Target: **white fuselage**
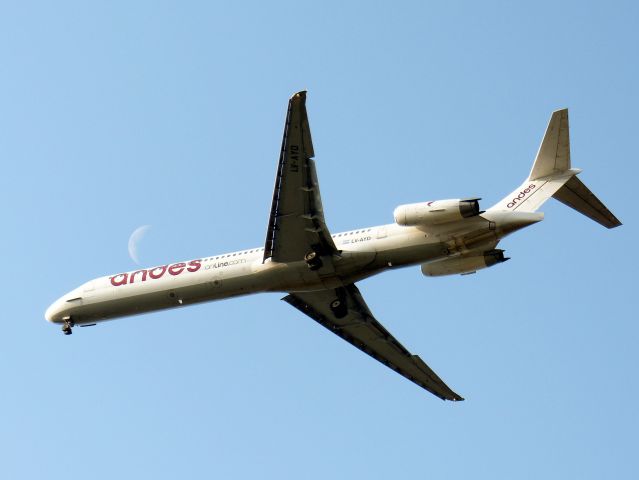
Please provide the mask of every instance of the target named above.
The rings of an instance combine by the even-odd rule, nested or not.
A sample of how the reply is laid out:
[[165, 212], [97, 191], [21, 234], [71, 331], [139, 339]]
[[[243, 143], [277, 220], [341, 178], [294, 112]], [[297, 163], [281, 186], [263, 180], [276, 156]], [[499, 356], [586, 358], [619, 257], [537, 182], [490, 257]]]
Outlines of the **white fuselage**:
[[494, 248], [502, 237], [514, 231], [541, 220], [541, 214], [519, 215], [508, 212], [489, 212], [477, 216], [446, 224], [426, 227], [404, 227], [392, 224], [360, 229], [333, 235], [334, 244], [342, 253], [324, 259], [322, 268], [312, 271], [303, 259], [297, 262], [281, 263], [263, 259], [263, 248], [257, 248], [97, 278], [86, 283], [63, 296], [47, 309], [45, 317], [49, 322], [62, 323], [69, 320], [78, 325], [89, 324], [125, 316], [261, 292], [296, 292], [338, 288], [392, 268], [439, 261], [460, 256], [472, 250]]

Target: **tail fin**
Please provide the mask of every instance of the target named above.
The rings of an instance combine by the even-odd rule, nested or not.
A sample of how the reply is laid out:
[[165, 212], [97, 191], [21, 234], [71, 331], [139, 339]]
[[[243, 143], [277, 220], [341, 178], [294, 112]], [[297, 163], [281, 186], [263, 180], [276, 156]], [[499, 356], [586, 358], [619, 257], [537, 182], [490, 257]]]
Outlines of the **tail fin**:
[[535, 180], [545, 177], [561, 174], [571, 169], [569, 132], [568, 109], [564, 109], [553, 112], [528, 179]]
[[499, 210], [529, 212], [536, 212], [549, 198], [553, 197], [604, 226], [611, 228], [621, 225], [619, 221], [576, 176], [581, 170], [571, 168], [569, 131], [568, 108], [553, 112], [529, 176], [520, 187], [493, 206], [488, 210]]

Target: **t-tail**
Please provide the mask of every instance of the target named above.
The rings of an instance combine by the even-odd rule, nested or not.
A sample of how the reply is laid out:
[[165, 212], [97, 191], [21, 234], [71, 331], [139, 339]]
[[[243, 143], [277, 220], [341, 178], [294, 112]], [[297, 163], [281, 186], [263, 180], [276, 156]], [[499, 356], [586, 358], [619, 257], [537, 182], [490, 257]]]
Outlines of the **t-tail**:
[[622, 224], [599, 199], [576, 176], [582, 170], [571, 168], [569, 130], [568, 109], [564, 109], [553, 112], [529, 176], [518, 188], [489, 209], [489, 211], [536, 212], [548, 199], [552, 197], [608, 228], [613, 228]]

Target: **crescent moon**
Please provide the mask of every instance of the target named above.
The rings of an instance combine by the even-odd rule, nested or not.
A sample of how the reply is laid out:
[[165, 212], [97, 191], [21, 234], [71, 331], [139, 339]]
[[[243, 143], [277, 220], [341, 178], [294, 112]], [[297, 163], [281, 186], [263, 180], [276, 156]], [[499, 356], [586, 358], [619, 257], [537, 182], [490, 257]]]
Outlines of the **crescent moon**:
[[151, 227], [150, 225], [144, 225], [137, 228], [131, 235], [128, 242], [128, 249], [129, 255], [134, 262], [138, 265], [140, 265], [138, 254], [138, 243], [142, 240], [146, 233]]

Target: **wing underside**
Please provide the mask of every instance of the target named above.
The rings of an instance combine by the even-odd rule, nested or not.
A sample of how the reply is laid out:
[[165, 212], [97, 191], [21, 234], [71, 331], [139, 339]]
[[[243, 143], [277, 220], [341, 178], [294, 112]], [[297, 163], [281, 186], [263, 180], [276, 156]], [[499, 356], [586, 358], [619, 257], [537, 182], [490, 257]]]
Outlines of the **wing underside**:
[[460, 401], [464, 399], [454, 392], [425, 364], [419, 356], [412, 354], [387, 331], [373, 316], [355, 284], [333, 290], [327, 290], [289, 294], [284, 300], [310, 317], [329, 330], [380, 362], [443, 400]]
[[326, 225], [323, 212], [318, 180], [313, 157], [314, 153], [305, 104], [307, 92], [299, 92], [292, 96], [289, 102], [269, 221], [265, 245], [264, 260], [271, 257], [273, 261], [282, 262], [300, 261], [312, 250], [321, 255], [328, 255], [337, 251]]

